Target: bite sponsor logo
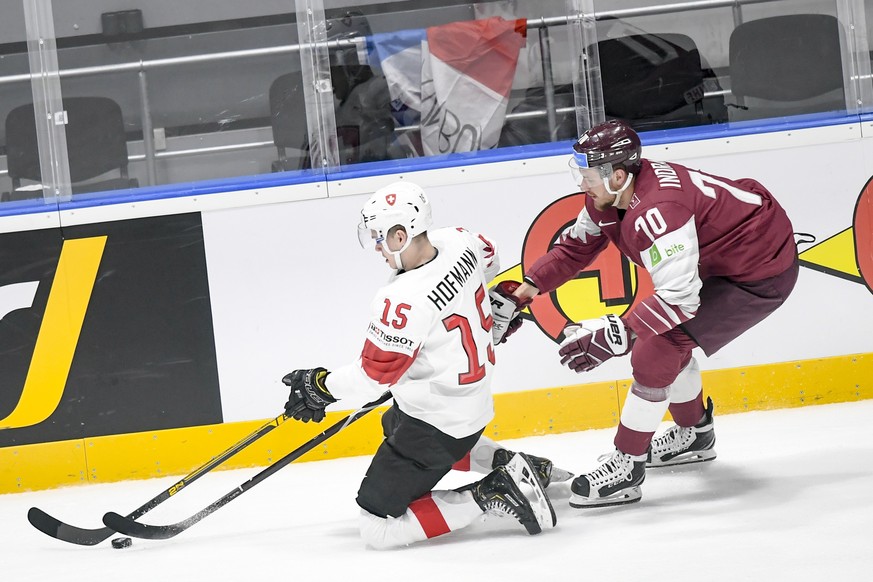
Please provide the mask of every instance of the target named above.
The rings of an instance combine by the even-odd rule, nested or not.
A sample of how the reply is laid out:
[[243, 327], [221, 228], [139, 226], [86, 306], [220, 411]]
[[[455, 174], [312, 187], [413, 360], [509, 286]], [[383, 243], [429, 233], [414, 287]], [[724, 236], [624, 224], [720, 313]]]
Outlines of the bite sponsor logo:
[[670, 246], [659, 248], [657, 244], [653, 244], [649, 251], [649, 257], [651, 266], [654, 267], [666, 258], [670, 258], [678, 255], [685, 251], [686, 249], [685, 245], [681, 243], [675, 243]]
[[674, 244], [664, 250], [667, 257], [671, 257], [679, 254], [685, 250], [684, 244], [678, 243], [679, 244]]
[[658, 249], [657, 245], [653, 245], [649, 250], [649, 255], [651, 264], [653, 267], [659, 263], [662, 259], [661, 255]]

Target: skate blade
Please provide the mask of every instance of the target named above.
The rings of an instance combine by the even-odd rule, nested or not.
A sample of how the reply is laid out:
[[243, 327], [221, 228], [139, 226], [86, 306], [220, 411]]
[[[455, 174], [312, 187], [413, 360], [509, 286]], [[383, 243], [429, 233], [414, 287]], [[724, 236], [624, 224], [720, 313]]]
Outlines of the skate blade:
[[565, 470], [558, 467], [553, 466], [549, 482], [549, 485], [556, 483], [560, 483], [568, 481], [574, 477], [573, 473]]
[[637, 502], [641, 500], [641, 490], [639, 486], [635, 486], [630, 488], [616, 493], [610, 496], [602, 498], [586, 498], [573, 493], [569, 501], [571, 507], [579, 509], [583, 508], [604, 507], [628, 504]]
[[555, 528], [557, 520], [556, 514], [546, 493], [537, 477], [528, 457], [523, 453], [517, 453], [505, 466], [510, 476], [520, 488], [530, 504], [537, 521], [537, 530], [532, 532], [532, 527], [525, 526], [531, 535], [538, 533], [544, 529]]
[[658, 462], [653, 461], [646, 464], [647, 468], [656, 468], [689, 464], [714, 460], [717, 455], [715, 450], [710, 449], [702, 451], [691, 451], [675, 457], [666, 461]]

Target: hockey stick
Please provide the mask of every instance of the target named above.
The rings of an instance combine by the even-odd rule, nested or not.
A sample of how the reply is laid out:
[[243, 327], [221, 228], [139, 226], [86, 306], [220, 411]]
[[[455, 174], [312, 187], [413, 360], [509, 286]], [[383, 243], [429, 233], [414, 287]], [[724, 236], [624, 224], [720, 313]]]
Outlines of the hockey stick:
[[103, 516], [104, 525], [124, 535], [147, 539], [169, 539], [179, 534], [227, 504], [278, 471], [342, 430], [392, 397], [391, 391], [386, 391], [380, 397], [345, 417], [274, 463], [197, 513], [178, 523], [167, 525], [151, 525], [140, 523], [129, 517], [125, 517], [112, 511]]
[[[265, 424], [249, 435], [189, 474], [129, 514], [128, 518], [137, 519], [168, 499], [185, 487], [264, 436], [275, 428], [281, 425], [288, 417], [283, 413]], [[95, 545], [107, 539], [115, 533], [113, 529], [106, 527], [91, 529], [81, 528], [64, 523], [36, 507], [32, 507], [28, 512], [28, 520], [34, 527], [49, 536], [69, 543], [88, 546]]]

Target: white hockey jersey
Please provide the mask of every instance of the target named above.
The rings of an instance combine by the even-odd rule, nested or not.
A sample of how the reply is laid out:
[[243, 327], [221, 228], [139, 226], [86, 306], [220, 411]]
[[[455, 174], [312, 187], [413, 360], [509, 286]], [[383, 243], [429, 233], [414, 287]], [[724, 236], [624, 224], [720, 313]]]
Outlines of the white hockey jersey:
[[493, 417], [493, 400], [490, 386], [495, 357], [491, 333], [493, 322], [486, 284], [500, 271], [495, 245], [482, 236], [456, 227], [429, 231], [428, 236], [438, 253], [433, 260], [413, 270], [393, 274], [386, 285], [378, 291], [371, 305], [371, 319], [360, 359], [355, 363], [335, 370], [327, 377], [327, 387], [336, 398], [358, 400], [364, 390], [368, 398], [390, 388], [397, 405], [404, 413], [423, 421], [456, 438], [466, 437], [483, 428]]

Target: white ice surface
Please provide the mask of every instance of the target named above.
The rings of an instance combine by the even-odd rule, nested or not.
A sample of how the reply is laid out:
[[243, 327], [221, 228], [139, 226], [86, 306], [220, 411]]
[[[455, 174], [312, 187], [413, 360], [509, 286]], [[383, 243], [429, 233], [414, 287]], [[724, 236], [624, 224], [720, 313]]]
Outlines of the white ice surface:
[[[716, 416], [718, 458], [713, 462], [648, 472], [641, 502], [624, 507], [578, 510], [568, 507], [569, 488], [562, 485], [551, 490], [559, 527], [532, 538], [513, 520], [492, 518], [461, 531], [403, 549], [383, 552], [366, 549], [358, 536], [355, 494], [369, 457], [291, 465], [172, 540], [160, 541], [135, 540], [130, 548], [115, 551], [107, 541], [95, 547], [77, 547], [47, 537], [27, 523], [26, 510], [35, 505], [64, 521], [82, 527], [99, 527], [104, 511], [129, 512], [173, 483], [172, 478], [70, 488], [0, 496], [0, 581], [232, 581], [285, 580], [294, 582], [327, 580], [430, 581], [546, 581], [557, 579], [591, 581], [845, 581], [873, 581], [873, 401]], [[611, 448], [613, 429], [506, 441], [510, 447], [550, 457], [559, 465], [576, 472], [594, 468], [597, 456]], [[257, 470], [217, 472], [206, 476], [141, 519], [149, 524], [181, 521], [251, 477]], [[452, 487], [474, 480], [473, 474], [453, 473], [445, 481]]]

